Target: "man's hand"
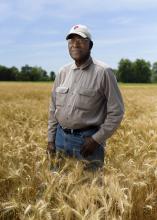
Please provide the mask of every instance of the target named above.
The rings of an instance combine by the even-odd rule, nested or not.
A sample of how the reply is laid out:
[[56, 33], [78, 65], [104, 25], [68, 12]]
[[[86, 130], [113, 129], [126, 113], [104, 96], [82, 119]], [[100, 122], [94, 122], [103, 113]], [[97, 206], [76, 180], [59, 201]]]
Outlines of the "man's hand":
[[96, 149], [99, 145], [99, 143], [98, 143], [91, 137], [85, 137], [85, 142], [83, 146], [81, 148], [80, 152], [82, 155], [82, 156], [86, 157], [92, 154]]
[[47, 149], [46, 151], [48, 155], [49, 153], [51, 156], [55, 154], [56, 150], [55, 147], [55, 143], [53, 142], [48, 142]]

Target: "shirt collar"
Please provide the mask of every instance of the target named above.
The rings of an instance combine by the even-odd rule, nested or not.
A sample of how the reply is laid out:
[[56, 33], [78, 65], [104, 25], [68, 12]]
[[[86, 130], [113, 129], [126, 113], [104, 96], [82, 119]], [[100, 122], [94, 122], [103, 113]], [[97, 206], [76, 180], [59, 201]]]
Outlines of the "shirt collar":
[[77, 67], [75, 63], [73, 64], [72, 65], [72, 69], [81, 69], [81, 70], [86, 68], [87, 67], [91, 64], [93, 63], [93, 61], [91, 57], [91, 56], [87, 59], [89, 60], [85, 60], [87, 61], [79, 67]]

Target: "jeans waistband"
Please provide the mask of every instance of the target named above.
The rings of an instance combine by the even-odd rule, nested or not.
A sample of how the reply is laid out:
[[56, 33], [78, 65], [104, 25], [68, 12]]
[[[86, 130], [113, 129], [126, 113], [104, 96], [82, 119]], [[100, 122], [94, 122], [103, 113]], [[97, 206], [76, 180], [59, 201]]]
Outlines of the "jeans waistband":
[[78, 129], [72, 129], [64, 128], [61, 126], [60, 126], [63, 131], [68, 134], [72, 134], [79, 133], [85, 131], [91, 130], [94, 129], [98, 129], [98, 126], [89, 126], [84, 128]]

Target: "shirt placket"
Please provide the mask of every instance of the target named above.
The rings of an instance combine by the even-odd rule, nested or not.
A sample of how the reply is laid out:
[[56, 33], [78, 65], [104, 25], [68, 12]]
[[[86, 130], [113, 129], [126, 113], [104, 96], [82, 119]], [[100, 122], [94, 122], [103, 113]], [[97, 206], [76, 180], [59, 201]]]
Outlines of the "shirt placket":
[[81, 83], [81, 79], [83, 72], [83, 70], [79, 69], [78, 69], [74, 71], [73, 74], [73, 80], [70, 88], [69, 89], [69, 95], [68, 95], [69, 97], [67, 99], [67, 106], [66, 111], [67, 109], [66, 115], [66, 119], [68, 123], [70, 117], [70, 121], [73, 114], [73, 112], [75, 109], [75, 105], [77, 97], [77, 92], [76, 92], [78, 87], [80, 87]]

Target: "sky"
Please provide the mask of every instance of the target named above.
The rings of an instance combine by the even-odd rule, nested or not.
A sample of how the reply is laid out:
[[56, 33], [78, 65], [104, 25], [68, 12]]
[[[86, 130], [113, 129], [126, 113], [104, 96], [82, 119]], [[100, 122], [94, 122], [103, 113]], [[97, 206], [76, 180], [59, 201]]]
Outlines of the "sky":
[[73, 25], [80, 24], [86, 25], [90, 30], [94, 44], [91, 56], [106, 63], [113, 68], [117, 68], [119, 62], [121, 58], [127, 58], [133, 61], [137, 59], [144, 59], [152, 64], [157, 61], [157, 0], [81, 0], [77, 1], [73, 0], [0, 0], [0, 64], [8, 67], [15, 66], [20, 69], [23, 66], [27, 64], [31, 66], [40, 66], [48, 72], [53, 71], [57, 72], [62, 66], [73, 61], [69, 55], [67, 45], [66, 36]]

